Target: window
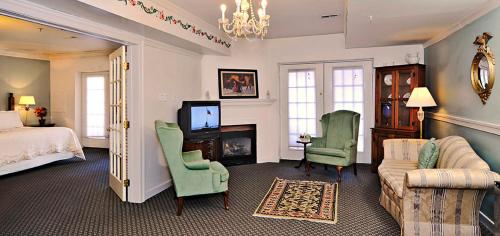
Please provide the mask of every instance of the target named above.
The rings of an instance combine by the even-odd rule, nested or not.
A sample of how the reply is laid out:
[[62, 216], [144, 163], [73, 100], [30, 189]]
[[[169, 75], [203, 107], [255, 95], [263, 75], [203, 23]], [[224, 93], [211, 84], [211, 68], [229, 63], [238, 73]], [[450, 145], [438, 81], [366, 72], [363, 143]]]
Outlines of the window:
[[106, 75], [103, 73], [94, 73], [90, 74], [84, 74], [84, 92], [85, 98], [84, 108], [85, 128], [84, 126], [85, 137], [92, 138], [106, 138], [106, 125], [107, 121], [106, 116], [106, 106], [105, 108], [106, 100]]
[[288, 120], [289, 128], [288, 147], [294, 149], [303, 147], [302, 144], [296, 144], [299, 134], [304, 133], [310, 134], [312, 136], [316, 136], [316, 119], [315, 76], [315, 70], [292, 70], [288, 72]]
[[364, 147], [364, 105], [363, 82], [363, 68], [335, 68], [333, 71], [333, 105], [334, 111], [341, 110], [349, 110], [357, 112], [360, 114], [360, 122], [358, 142], [358, 151], [363, 153]]

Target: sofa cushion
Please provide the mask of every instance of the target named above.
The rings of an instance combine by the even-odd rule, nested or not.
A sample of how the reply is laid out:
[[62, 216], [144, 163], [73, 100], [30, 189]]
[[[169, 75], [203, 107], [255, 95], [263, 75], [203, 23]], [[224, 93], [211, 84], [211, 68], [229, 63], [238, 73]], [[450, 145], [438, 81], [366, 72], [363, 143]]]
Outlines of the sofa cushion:
[[417, 169], [417, 161], [399, 160], [384, 160], [378, 168], [379, 175], [382, 181], [383, 181], [396, 193], [398, 197], [402, 198], [403, 194], [403, 188], [405, 175], [407, 171], [413, 170]]
[[330, 148], [323, 148], [311, 147], [307, 147], [306, 152], [307, 150], [307, 153], [322, 155], [325, 155], [339, 157], [345, 158], [346, 157], [346, 153], [343, 150]]
[[418, 165], [418, 169], [430, 169], [435, 167], [438, 158], [439, 152], [439, 147], [434, 138], [427, 142], [423, 145], [419, 152]]
[[227, 181], [229, 177], [229, 173], [228, 171], [221, 163], [217, 162], [213, 161], [215, 162], [210, 162], [210, 168], [211, 170], [220, 174], [220, 181], [223, 182]]
[[451, 136], [444, 138], [437, 141], [440, 147], [440, 151], [438, 160], [436, 168], [442, 168], [440, 169], [448, 168], [475, 169], [490, 170], [488, 164], [477, 155], [471, 147], [469, 143], [463, 138], [458, 136]]

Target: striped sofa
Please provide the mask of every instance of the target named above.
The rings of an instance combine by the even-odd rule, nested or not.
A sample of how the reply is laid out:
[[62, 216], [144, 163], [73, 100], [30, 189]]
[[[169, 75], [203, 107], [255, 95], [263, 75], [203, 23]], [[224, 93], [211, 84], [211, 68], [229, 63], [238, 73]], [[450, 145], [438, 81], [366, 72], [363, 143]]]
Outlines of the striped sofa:
[[480, 235], [479, 218], [479, 209], [487, 189], [493, 187], [495, 179], [498, 179], [498, 175], [490, 171], [489, 167], [473, 150], [464, 138], [456, 136], [451, 136], [436, 141], [440, 148], [436, 169], [418, 169], [417, 166], [419, 150], [427, 140], [411, 139], [389, 139], [384, 141], [384, 159], [378, 169], [382, 189], [380, 199], [381, 205], [391, 214], [401, 227], [402, 235]]

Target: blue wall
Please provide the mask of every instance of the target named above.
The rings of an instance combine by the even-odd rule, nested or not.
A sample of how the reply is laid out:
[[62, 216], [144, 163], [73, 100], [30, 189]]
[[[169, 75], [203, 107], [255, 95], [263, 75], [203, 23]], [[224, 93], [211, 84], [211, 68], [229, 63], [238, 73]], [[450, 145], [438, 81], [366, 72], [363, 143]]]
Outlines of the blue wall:
[[[426, 83], [439, 106], [428, 111], [446, 114], [489, 123], [500, 124], [500, 67], [497, 61], [496, 74], [496, 83], [493, 88], [493, 92], [485, 106], [472, 88], [470, 80], [470, 67], [477, 48], [473, 43], [476, 37], [484, 32], [490, 32], [494, 36], [488, 44], [496, 57], [500, 59], [500, 29], [499, 25], [500, 19], [500, 8], [497, 8], [441, 41], [425, 49], [425, 62], [427, 66]], [[449, 123], [428, 119], [427, 134], [433, 137], [440, 138], [452, 135], [458, 135], [467, 139], [477, 154], [485, 160], [493, 171], [500, 172], [500, 136]], [[484, 200], [481, 211], [493, 220], [493, 209], [495, 198], [491, 190]]]

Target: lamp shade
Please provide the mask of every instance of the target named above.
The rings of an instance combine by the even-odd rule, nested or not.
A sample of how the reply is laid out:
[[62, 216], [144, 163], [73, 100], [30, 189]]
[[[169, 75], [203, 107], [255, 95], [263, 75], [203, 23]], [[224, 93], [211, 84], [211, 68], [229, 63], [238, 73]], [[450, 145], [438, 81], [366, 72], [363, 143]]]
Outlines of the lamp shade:
[[35, 105], [35, 100], [34, 96], [21, 96], [20, 101], [19, 99], [19, 104], [22, 105]]
[[429, 91], [426, 87], [418, 87], [414, 88], [408, 101], [406, 105], [408, 107], [430, 107], [437, 106], [437, 105]]

